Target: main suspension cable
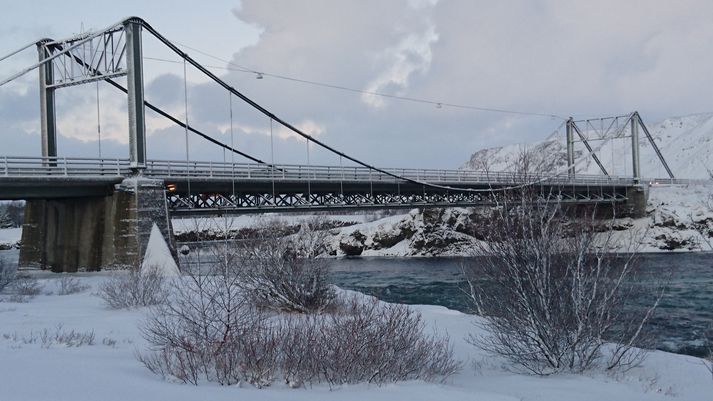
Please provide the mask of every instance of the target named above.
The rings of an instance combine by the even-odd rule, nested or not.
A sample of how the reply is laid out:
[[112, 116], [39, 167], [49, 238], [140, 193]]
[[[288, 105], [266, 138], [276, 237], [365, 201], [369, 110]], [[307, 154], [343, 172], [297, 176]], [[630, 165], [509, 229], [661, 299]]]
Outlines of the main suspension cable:
[[[364, 167], [391, 177], [396, 179], [431, 188], [461, 192], [487, 192], [504, 191], [522, 188], [546, 181], [567, 172], [571, 166], [544, 177], [535, 181], [513, 186], [488, 189], [479, 189], [454, 187], [429, 183], [398, 175], [381, 168], [376, 167], [351, 156], [328, 145], [304, 132], [288, 122], [277, 116], [236, 89], [203, 66], [194, 59], [157, 31], [149, 24], [142, 20], [143, 27], [157, 39], [178, 55], [212, 80], [263, 114], [271, 118], [289, 130], [326, 149]], [[585, 159], [581, 159], [575, 165], [580, 163]]]
[[[322, 147], [327, 150], [368, 169], [378, 172], [398, 180], [437, 189], [464, 192], [486, 192], [503, 191], [525, 187], [542, 182], [560, 175], [568, 170], [571, 166], [534, 181], [515, 186], [487, 189], [460, 188], [434, 184], [402, 176], [374, 166], [360, 160], [334, 148], [304, 132], [274, 114], [240, 92], [204, 67], [162, 35], [145, 21], [135, 18], [151, 34], [175, 53], [182, 57], [184, 64], [187, 62], [224, 88], [257, 110], [296, 134]], [[107, 30], [112, 29], [126, 21], [126, 19], [121, 22], [103, 30], [84, 36], [69, 47], [43, 60], [22, 72], [10, 78], [0, 82], [0, 86], [53, 59], [100, 35]], [[178, 120], [145, 101], [146, 106], [166, 117], [190, 131], [203, 135], [185, 124], [181, 124]], [[128, 91], [108, 78], [106, 80], [116, 87], [121, 88], [124, 93]], [[228, 146], [205, 135], [205, 138], [221, 146]], [[252, 160], [263, 164], [267, 164], [249, 156], [242, 154]], [[580, 159], [575, 165], [580, 163], [585, 159]], [[52, 44], [62, 49], [57, 43]], [[235, 150], [231, 148], [235, 153], [242, 153]], [[76, 55], [70, 54], [76, 60]]]

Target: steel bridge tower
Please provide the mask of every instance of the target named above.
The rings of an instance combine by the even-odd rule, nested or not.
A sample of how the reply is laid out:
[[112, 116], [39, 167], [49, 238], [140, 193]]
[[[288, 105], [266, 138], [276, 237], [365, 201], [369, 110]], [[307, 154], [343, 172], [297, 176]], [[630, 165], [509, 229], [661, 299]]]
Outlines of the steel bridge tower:
[[130, 165], [137, 175], [146, 167], [146, 140], [142, 40], [142, 21], [138, 18], [129, 18], [119, 26], [94, 34], [80, 35], [64, 40], [55, 41], [50, 39], [41, 40], [36, 44], [40, 63], [39, 74], [42, 155], [50, 163], [54, 163], [58, 155], [57, 148], [57, 131], [55, 98], [57, 89], [123, 76], [127, 77], [128, 88], [127, 97], [128, 102], [129, 152]]

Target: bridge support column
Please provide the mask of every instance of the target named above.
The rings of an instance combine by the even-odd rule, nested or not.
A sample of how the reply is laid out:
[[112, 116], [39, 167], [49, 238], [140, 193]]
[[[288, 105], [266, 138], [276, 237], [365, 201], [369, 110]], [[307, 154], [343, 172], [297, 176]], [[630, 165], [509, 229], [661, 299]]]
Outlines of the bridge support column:
[[574, 149], [574, 140], [573, 133], [574, 135], [574, 130], [573, 126], [574, 122], [572, 116], [567, 120], [566, 127], [567, 155], [568, 176], [573, 179], [575, 175], [574, 158], [575, 160]]
[[118, 185], [111, 196], [27, 201], [20, 254], [20, 266], [24, 268], [38, 268], [61, 272], [72, 272], [82, 270], [98, 270], [112, 266], [131, 266], [139, 263], [145, 252], [152, 226], [157, 225], [175, 255], [171, 223], [168, 214], [162, 181], [143, 179], [129, 179]]
[[646, 212], [649, 190], [648, 185], [638, 185], [627, 188], [626, 192], [627, 200], [624, 206], [623, 215], [634, 218], [641, 218], [646, 217]]
[[145, 110], [144, 101], [143, 67], [142, 56], [142, 42], [141, 37], [142, 27], [139, 22], [133, 20], [129, 20], [124, 23], [124, 28], [126, 35], [126, 52], [128, 95], [129, 143], [130, 159], [130, 164], [135, 173], [139, 174], [146, 166]]
[[[55, 103], [55, 88], [47, 86], [54, 84], [53, 71], [53, 66], [51, 61], [42, 65], [38, 68], [39, 74], [40, 98], [41, 134], [41, 142], [42, 156], [46, 158], [53, 158], [57, 156], [56, 116]], [[50, 56], [43, 42], [39, 42], [37, 46], [39, 62]], [[53, 161], [50, 165], [54, 165]]]
[[632, 161], [633, 167], [632, 171], [635, 182], [640, 182], [641, 175], [640, 174], [639, 142], [639, 119], [638, 112], [634, 112], [634, 114], [631, 119], [631, 128], [632, 150]]

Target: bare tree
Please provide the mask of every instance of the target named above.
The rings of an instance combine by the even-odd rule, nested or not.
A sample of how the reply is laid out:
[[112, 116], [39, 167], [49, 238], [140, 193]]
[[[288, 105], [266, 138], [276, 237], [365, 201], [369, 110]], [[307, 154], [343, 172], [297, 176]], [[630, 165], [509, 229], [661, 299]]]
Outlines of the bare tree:
[[259, 239], [242, 244], [239, 248], [241, 263], [240, 270], [241, 278], [240, 285], [258, 306], [270, 309], [290, 312], [307, 313], [321, 312], [328, 308], [336, 295], [329, 281], [329, 272], [325, 261], [318, 257], [324, 250], [324, 232], [316, 229], [308, 224], [303, 224], [299, 232], [286, 238], [279, 235], [284, 231], [277, 223], [261, 228], [261, 235]]
[[226, 385], [235, 384], [244, 380], [260, 386], [271, 381], [272, 376], [262, 368], [261, 364], [253, 360], [248, 365], [241, 354], [250, 348], [257, 354], [253, 349], [261, 343], [254, 341], [256, 337], [265, 341], [272, 333], [265, 316], [248, 302], [238, 285], [239, 276], [234, 268], [236, 254], [229, 248], [222, 248], [225, 253], [209, 271], [190, 270], [181, 280], [174, 280], [170, 285], [171, 296], [168, 302], [156, 306], [151, 312], [148, 319], [141, 329], [145, 337], [152, 346], [153, 352], [140, 355], [140, 359], [152, 372], [167, 376], [174, 376], [187, 383], [197, 384], [200, 377]]
[[[636, 249], [624, 254], [615, 253], [611, 229], [598, 221], [595, 210], [590, 210], [574, 218], [575, 210], [565, 210], [556, 193], [545, 195], [525, 190], [519, 190], [500, 198], [500, 206], [492, 210], [491, 223], [483, 234], [487, 241], [473, 245], [472, 254], [476, 259], [463, 265], [462, 271], [468, 284], [468, 292], [476, 312], [485, 318], [481, 325], [488, 334], [469, 336], [470, 342], [494, 354], [505, 357], [517, 366], [534, 374], [548, 374], [563, 371], [581, 372], [600, 362], [607, 348], [606, 365], [607, 369], [635, 365], [644, 355], [636, 348], [644, 337], [643, 330], [658, 303], [661, 293], [657, 293], [648, 308], [632, 308], [627, 306], [642, 292], [632, 283], [635, 273]], [[616, 344], [610, 349], [605, 346], [608, 340]]]
[[303, 222], [296, 233], [287, 235], [284, 225], [268, 224], [253, 232], [258, 238], [240, 242], [220, 241], [204, 251], [212, 262], [208, 264], [195, 264], [181, 277], [168, 283], [169, 300], [152, 308], [140, 331], [151, 347], [148, 351], [137, 354], [137, 358], [153, 373], [196, 385], [203, 381], [217, 382], [224, 385], [248, 383], [260, 388], [270, 385], [280, 377], [292, 387], [299, 387], [307, 383], [327, 382], [331, 385], [361, 382], [381, 383], [409, 379], [442, 380], [460, 369], [460, 363], [455, 360], [449, 338], [445, 336], [426, 335], [420, 314], [402, 305], [384, 305], [375, 300], [364, 300], [355, 296], [347, 301], [337, 300], [334, 288], [329, 284], [327, 267], [318, 256], [324, 251], [324, 223], [316, 219]]

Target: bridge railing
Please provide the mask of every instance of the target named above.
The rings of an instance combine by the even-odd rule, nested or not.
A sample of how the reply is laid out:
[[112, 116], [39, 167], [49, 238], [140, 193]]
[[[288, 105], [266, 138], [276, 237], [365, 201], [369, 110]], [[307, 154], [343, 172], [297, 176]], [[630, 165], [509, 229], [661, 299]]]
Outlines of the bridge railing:
[[[251, 163], [233, 163], [169, 160], [155, 160], [147, 162], [146, 176], [162, 177], [221, 178], [248, 180], [265, 180], [334, 181], [363, 181], [396, 183], [402, 181], [392, 176], [364, 167], [347, 167], [316, 165], [297, 165], [287, 164], [271, 166]], [[589, 175], [578, 175], [574, 181], [566, 175], [552, 176], [530, 174], [526, 175], [509, 172], [488, 172], [469, 170], [387, 168], [383, 170], [395, 175], [422, 182], [459, 183], [519, 183], [525, 181], [536, 181], [543, 180], [550, 183], [588, 183], [593, 185], [604, 184], [609, 185], [616, 184], [629, 185], [633, 183], [633, 179], [629, 177], [620, 177]]]
[[100, 158], [79, 158], [57, 157], [16, 157], [4, 156], [0, 158], [0, 175], [9, 176], [80, 176], [84, 175], [95, 176], [125, 176], [130, 174], [129, 161], [124, 159]]
[[[252, 163], [243, 163], [173, 160], [149, 160], [144, 175], [152, 177], [176, 177], [236, 179], [244, 180], [309, 181], [345, 181], [397, 183], [402, 181], [390, 176], [365, 167], [285, 164], [272, 166]], [[422, 169], [404, 168], [387, 168], [383, 170], [395, 175], [422, 182], [455, 184], [462, 183], [498, 184], [540, 181], [566, 185], [631, 185], [635, 181], [630, 177], [625, 177], [577, 174], [573, 181], [568, 175], [551, 176], [530, 174], [526, 175], [509, 172], [489, 172], [470, 170]], [[108, 158], [44, 157], [30, 157], [0, 156], [0, 176], [127, 176], [132, 173], [128, 159]], [[652, 185], [704, 183], [710, 183], [710, 180], [646, 178], [639, 181]]]

